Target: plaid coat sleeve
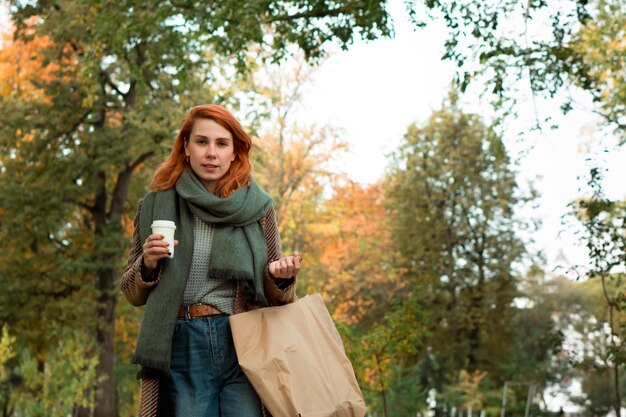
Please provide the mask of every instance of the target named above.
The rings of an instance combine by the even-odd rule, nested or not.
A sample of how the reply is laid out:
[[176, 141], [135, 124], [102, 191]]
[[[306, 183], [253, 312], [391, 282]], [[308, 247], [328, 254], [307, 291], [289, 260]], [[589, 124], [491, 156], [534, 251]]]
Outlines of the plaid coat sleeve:
[[261, 222], [268, 248], [268, 261], [265, 269], [264, 280], [264, 284], [265, 294], [271, 306], [286, 304], [295, 301], [295, 277], [287, 279], [277, 279], [272, 276], [269, 271], [269, 264], [274, 261], [279, 259], [283, 256], [282, 251], [280, 238], [274, 209], [272, 206]]
[[144, 277], [143, 266], [143, 242], [141, 242], [139, 229], [140, 219], [140, 214], [143, 201], [141, 199], [138, 204], [137, 213], [134, 220], [134, 227], [132, 245], [129, 254], [128, 260], [122, 276], [121, 285], [121, 290], [127, 300], [134, 306], [141, 306], [145, 304], [151, 289], [159, 283], [161, 276], [161, 270], [160, 266], [148, 277]]

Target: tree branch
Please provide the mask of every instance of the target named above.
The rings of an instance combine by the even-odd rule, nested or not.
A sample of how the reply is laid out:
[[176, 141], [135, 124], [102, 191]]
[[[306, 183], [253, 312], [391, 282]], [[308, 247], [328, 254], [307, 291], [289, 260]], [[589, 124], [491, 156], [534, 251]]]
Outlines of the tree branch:
[[130, 164], [129, 167], [130, 170], [133, 170], [142, 163], [144, 162], [155, 154], [155, 152], [154, 151], [150, 151], [141, 155]]
[[292, 15], [281, 15], [272, 17], [262, 20], [262, 23], [272, 23], [284, 21], [290, 21], [300, 19], [306, 19], [317, 18], [330, 17], [337, 16], [342, 14], [349, 13], [354, 10], [365, 6], [361, 3], [357, 4], [352, 6], [343, 7], [335, 9], [329, 10], [314, 10], [306, 12], [297, 13]]
[[120, 97], [125, 98], [127, 93], [126, 94], [121, 91], [118, 87], [111, 79], [109, 74], [103, 71], [102, 74], [105, 80], [105, 84], [112, 88]]
[[136, 159], [130, 163], [118, 173], [117, 179], [111, 202], [111, 206], [107, 215], [108, 218], [116, 221], [121, 218], [123, 211], [123, 206], [126, 198], [131, 177], [134, 169], [150, 157], [154, 155], [154, 151], [150, 151], [141, 155]]
[[91, 113], [91, 109], [87, 109], [81, 114], [79, 118], [66, 129], [62, 131], [59, 132], [58, 135], [60, 137], [71, 134], [72, 133], [78, 129], [78, 128], [85, 120], [89, 115]]
[[86, 210], [92, 213], [95, 207], [86, 203], [72, 199], [68, 199], [66, 198], [62, 200], [65, 202], [66, 202], [77, 205], [77, 206]]

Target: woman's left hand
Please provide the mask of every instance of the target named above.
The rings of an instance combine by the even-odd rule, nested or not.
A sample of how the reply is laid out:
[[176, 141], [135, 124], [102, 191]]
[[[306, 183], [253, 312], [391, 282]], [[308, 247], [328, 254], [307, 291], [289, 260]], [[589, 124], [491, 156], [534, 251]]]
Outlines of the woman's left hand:
[[276, 278], [287, 279], [296, 276], [300, 270], [302, 257], [296, 254], [297, 255], [288, 256], [272, 262], [269, 265], [269, 271], [272, 276]]

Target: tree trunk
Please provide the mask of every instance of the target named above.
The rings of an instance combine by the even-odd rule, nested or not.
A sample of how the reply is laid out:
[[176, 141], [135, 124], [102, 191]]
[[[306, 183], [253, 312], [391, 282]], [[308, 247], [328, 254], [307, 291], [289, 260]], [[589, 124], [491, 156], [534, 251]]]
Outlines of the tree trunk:
[[[95, 230], [95, 250], [94, 259], [100, 266], [95, 273], [95, 285], [97, 293], [97, 311], [98, 325], [96, 329], [96, 337], [98, 353], [98, 363], [96, 374], [98, 381], [92, 417], [117, 417], [117, 389], [114, 374], [115, 351], [114, 346], [115, 322], [115, 308], [117, 301], [117, 292], [115, 286], [115, 278], [118, 272], [115, 267], [118, 254], [115, 248], [111, 247], [117, 240], [112, 234], [121, 235], [122, 230], [121, 221], [121, 215], [112, 219], [106, 210], [107, 206], [108, 194], [106, 188], [106, 174], [103, 170], [95, 174], [98, 179], [97, 190], [93, 211], [93, 215]], [[115, 194], [111, 200], [115, 201]]]
[[377, 370], [379, 375], [380, 386], [381, 394], [383, 405], [383, 415], [384, 417], [388, 417], [387, 409], [386, 392], [385, 387], [383, 381], [383, 377], [380, 366], [379, 358], [377, 354], [375, 354], [374, 357], [376, 361]]
[[116, 271], [111, 269], [107, 269], [102, 271], [98, 274], [96, 287], [100, 293], [99, 301], [100, 305], [99, 311], [102, 321], [98, 327], [97, 332], [97, 341], [99, 348], [99, 359], [97, 371], [97, 375], [102, 379], [98, 386], [95, 399], [94, 417], [112, 417], [117, 416], [117, 397], [116, 381], [114, 375], [115, 352], [114, 347], [115, 321], [115, 308], [117, 300], [116, 292], [114, 287]]
[[[609, 295], [606, 286], [605, 276], [603, 275], [601, 279], [603, 294], [608, 306], [609, 322], [611, 333], [610, 343], [614, 349], [618, 346], [615, 339], [614, 320], [614, 308], [615, 302]], [[613, 371], [615, 395], [615, 407], [616, 417], [621, 417], [621, 399], [619, 379], [619, 370], [620, 362], [614, 357], [614, 364]]]
[[620, 363], [614, 359], [614, 367], [613, 371], [614, 375], [615, 397], [615, 407], [616, 417], [621, 417], [621, 405], [620, 382], [620, 378], [619, 369]]
[[117, 416], [117, 387], [114, 375], [115, 355], [114, 337], [115, 333], [115, 309], [117, 302], [118, 292], [116, 281], [118, 271], [115, 265], [120, 254], [115, 250], [107, 246], [116, 241], [111, 234], [122, 237], [123, 233], [122, 223], [123, 215], [123, 206], [128, 194], [128, 189], [134, 168], [155, 154], [151, 151], [143, 154], [118, 173], [115, 187], [111, 196], [110, 211], [106, 211], [107, 194], [105, 186], [105, 173], [101, 171], [98, 175], [101, 181], [100, 188], [94, 207], [95, 230], [96, 238], [96, 258], [103, 267], [99, 269], [96, 275], [96, 288], [98, 292], [98, 316], [100, 320], [96, 333], [96, 339], [99, 346], [97, 375], [100, 380], [96, 394], [93, 417], [112, 417]]
[[477, 371], [481, 365], [477, 356], [482, 344], [481, 327], [483, 324], [483, 319], [482, 321], [484, 311], [483, 306], [484, 267], [480, 264], [480, 276], [478, 284], [470, 292], [471, 299], [470, 324], [469, 338], [468, 369], [471, 373]]
[[74, 406], [72, 413], [72, 417], [91, 417], [91, 409], [87, 408], [81, 406], [75, 405]]
[[[117, 388], [114, 374], [115, 352], [114, 346], [115, 324], [115, 308], [117, 300], [114, 284], [117, 271], [113, 269], [103, 269], [96, 275], [96, 287], [99, 293], [97, 315], [99, 321], [96, 335], [98, 358], [98, 365], [96, 369], [96, 377], [100, 381], [97, 387], [93, 409], [76, 405], [71, 417], [117, 417]], [[89, 397], [89, 391], [84, 394]]]

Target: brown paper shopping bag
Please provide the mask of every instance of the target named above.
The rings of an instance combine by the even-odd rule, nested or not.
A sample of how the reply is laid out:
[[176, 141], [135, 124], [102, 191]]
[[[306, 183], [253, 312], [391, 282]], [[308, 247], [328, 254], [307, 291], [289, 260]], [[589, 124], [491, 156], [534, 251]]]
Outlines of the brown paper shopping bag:
[[365, 403], [351, 364], [346, 355], [339, 335], [320, 295], [316, 294], [304, 297], [288, 305], [264, 308], [230, 316], [230, 323], [239, 363], [269, 412], [275, 417], [363, 417], [366, 412]]

